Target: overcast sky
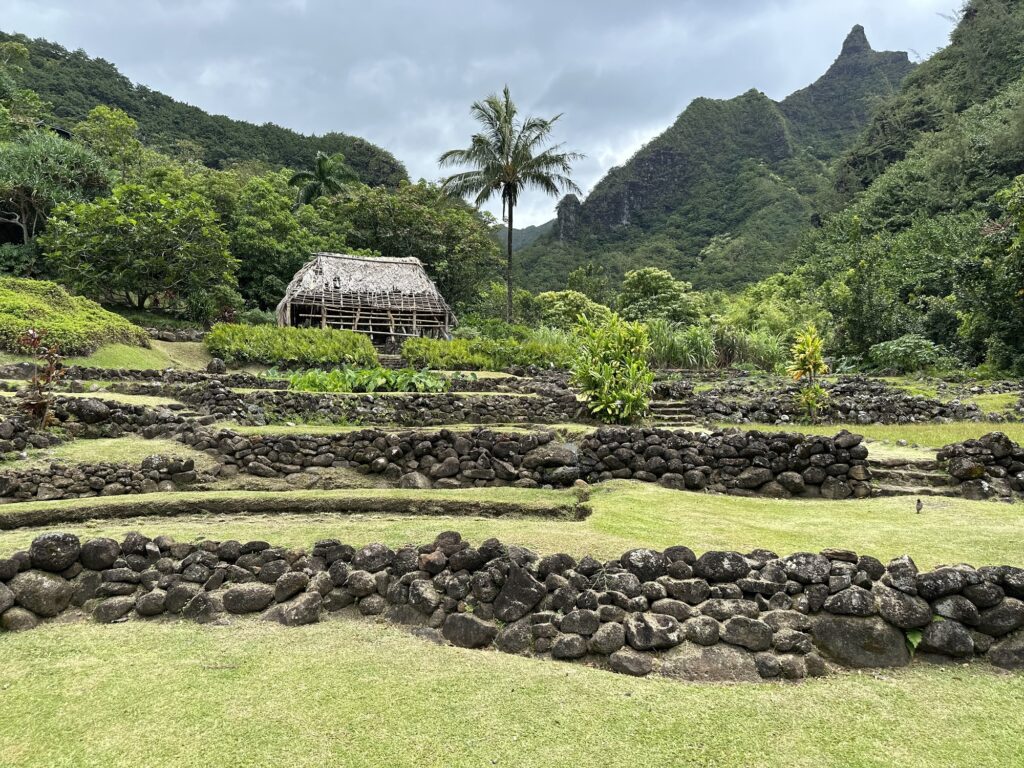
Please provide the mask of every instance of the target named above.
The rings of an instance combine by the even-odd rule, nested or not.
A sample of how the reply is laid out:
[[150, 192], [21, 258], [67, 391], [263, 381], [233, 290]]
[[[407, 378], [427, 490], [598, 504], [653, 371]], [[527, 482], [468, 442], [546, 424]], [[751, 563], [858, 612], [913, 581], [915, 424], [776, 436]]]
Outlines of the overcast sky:
[[[437, 157], [443, 150], [466, 145], [475, 127], [468, 114], [469, 103], [508, 84], [523, 111], [543, 116], [564, 113], [555, 138], [588, 157], [577, 164], [574, 177], [585, 192], [604, 174], [665, 128], [697, 96], [728, 98], [755, 87], [777, 100], [817, 79], [835, 58], [850, 27], [860, 22], [875, 50], [905, 50], [918, 61], [946, 44], [959, 0], [447, 0], [362, 0], [0, 0], [0, 29], [45, 38], [111, 61], [130, 79], [212, 112], [258, 123], [270, 121], [308, 134], [336, 130], [361, 136], [390, 150], [406, 164], [412, 178], [438, 179]], [[517, 227], [551, 219], [555, 201], [531, 192], [517, 210]]]

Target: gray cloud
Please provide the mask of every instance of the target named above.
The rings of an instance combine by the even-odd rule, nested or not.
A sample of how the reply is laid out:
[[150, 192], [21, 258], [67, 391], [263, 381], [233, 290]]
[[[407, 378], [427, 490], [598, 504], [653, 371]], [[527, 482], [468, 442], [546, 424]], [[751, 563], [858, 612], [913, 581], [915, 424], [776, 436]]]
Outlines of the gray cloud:
[[[411, 177], [438, 178], [437, 156], [446, 149], [465, 145], [473, 129], [468, 104], [507, 83], [524, 111], [545, 115], [564, 113], [556, 138], [588, 156], [577, 165], [575, 176], [585, 192], [613, 165], [619, 164], [668, 125], [697, 96], [728, 98], [755, 87], [778, 99], [816, 79], [834, 59], [847, 32], [856, 22], [864, 25], [875, 49], [908, 50], [925, 57], [946, 42], [957, 0], [652, 0], [631, 3], [596, 0], [500, 2], [496, 0], [377, 0], [373, 3], [320, 0], [92, 0], [0, 0], [0, 27], [45, 38], [114, 62], [127, 77], [207, 110], [259, 123], [271, 121], [309, 134], [338, 130], [364, 137], [389, 149], [407, 164]], [[532, 194], [523, 199], [516, 224], [540, 223], [551, 217], [554, 201]]]

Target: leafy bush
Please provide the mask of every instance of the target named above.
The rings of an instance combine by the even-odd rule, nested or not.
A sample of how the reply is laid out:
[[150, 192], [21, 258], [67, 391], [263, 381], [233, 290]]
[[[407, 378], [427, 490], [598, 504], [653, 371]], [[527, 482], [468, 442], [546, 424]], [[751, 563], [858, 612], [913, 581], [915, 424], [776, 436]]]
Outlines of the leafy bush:
[[256, 308], [251, 308], [239, 312], [236, 317], [236, 322], [245, 325], [276, 325], [277, 320], [275, 312], [271, 310], [264, 310]]
[[629, 423], [643, 416], [648, 410], [654, 375], [647, 363], [650, 347], [647, 329], [643, 324], [625, 321], [614, 314], [604, 325], [597, 325], [586, 319], [579, 325], [577, 337], [579, 350], [572, 367], [573, 382], [583, 392], [590, 412], [603, 421], [614, 423]]
[[530, 332], [522, 338], [459, 338], [448, 341], [424, 338], [410, 338], [402, 346], [402, 358], [413, 367], [449, 370], [501, 370], [515, 366], [533, 366], [549, 368], [568, 368], [574, 358], [574, 344], [570, 335], [555, 329], [542, 328]]
[[2, 276], [0, 280], [0, 349], [10, 352], [25, 353], [29, 351], [19, 340], [30, 328], [45, 336], [47, 345], [57, 348], [63, 355], [82, 355], [91, 353], [104, 344], [120, 343], [141, 346], [148, 346], [148, 337], [145, 331], [118, 315], [103, 309], [100, 305], [88, 299], [70, 294], [62, 287], [52, 282]]
[[890, 369], [905, 373], [912, 373], [939, 365], [947, 354], [944, 348], [918, 334], [907, 334], [894, 340], [876, 344], [871, 347], [868, 354], [873, 364], [882, 369]]
[[594, 301], [582, 293], [571, 290], [539, 293], [534, 299], [540, 312], [541, 322], [549, 327], [565, 330], [569, 330], [577, 324], [579, 317], [583, 316], [594, 322], [602, 323], [607, 321], [612, 313], [609, 308]]
[[298, 391], [312, 392], [371, 393], [376, 391], [395, 392], [445, 392], [450, 386], [446, 378], [425, 370], [406, 369], [396, 370], [381, 368], [356, 368], [345, 366], [328, 371], [315, 369], [294, 373], [289, 378], [289, 388]]
[[376, 353], [368, 337], [361, 334], [342, 330], [269, 326], [265, 325], [253, 326], [233, 324], [216, 324], [204, 339], [210, 353], [232, 363], [256, 363], [290, 368], [348, 364], [368, 366], [377, 364]]

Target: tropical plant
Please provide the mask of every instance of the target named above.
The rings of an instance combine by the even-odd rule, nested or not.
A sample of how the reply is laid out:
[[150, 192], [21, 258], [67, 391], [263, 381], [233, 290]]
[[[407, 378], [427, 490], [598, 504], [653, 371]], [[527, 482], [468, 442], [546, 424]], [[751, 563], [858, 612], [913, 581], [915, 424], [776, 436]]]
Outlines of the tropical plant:
[[828, 373], [828, 368], [824, 359], [824, 342], [815, 325], [809, 325], [798, 334], [791, 350], [792, 358], [787, 370], [795, 381], [805, 383], [800, 392], [799, 397], [800, 404], [810, 420], [815, 421], [819, 410], [827, 403], [828, 395], [817, 381], [817, 377]]
[[375, 391], [433, 393], [448, 391], [450, 383], [445, 377], [427, 370], [417, 370], [410, 368], [395, 370], [378, 367], [374, 368], [359, 368], [345, 366], [328, 371], [315, 369], [293, 373], [289, 378], [289, 389], [297, 391], [348, 393], [371, 393]]
[[22, 402], [22, 406], [36, 422], [39, 428], [46, 429], [53, 397], [53, 386], [63, 375], [64, 371], [61, 365], [62, 357], [57, 346], [44, 343], [45, 335], [31, 328], [18, 339], [19, 347], [29, 352], [36, 360], [27, 393]]
[[650, 346], [647, 330], [644, 324], [626, 321], [613, 314], [604, 324], [597, 324], [583, 317], [577, 329], [578, 352], [572, 367], [572, 381], [582, 392], [590, 412], [600, 420], [612, 423], [630, 423], [640, 418], [648, 411], [654, 375], [647, 362]]
[[344, 156], [339, 153], [332, 155], [317, 151], [312, 169], [295, 172], [288, 181], [289, 185], [298, 188], [294, 208], [297, 209], [312, 202], [321, 197], [339, 195], [352, 183], [358, 181], [357, 173], [346, 164]]
[[868, 355], [872, 363], [880, 369], [894, 370], [900, 373], [911, 373], [937, 366], [949, 355], [942, 347], [918, 334], [906, 334], [894, 340], [873, 345], [869, 350]]
[[538, 189], [553, 197], [566, 192], [581, 192], [569, 177], [572, 162], [583, 157], [578, 153], [562, 151], [560, 144], [544, 148], [549, 141], [554, 125], [561, 115], [548, 119], [529, 117], [519, 120], [517, 108], [506, 85], [501, 96], [493, 94], [471, 106], [471, 114], [482, 127], [482, 131], [474, 135], [468, 148], [450, 150], [441, 155], [438, 163], [443, 167], [468, 166], [472, 169], [447, 177], [441, 185], [445, 191], [457, 197], [473, 196], [475, 205], [480, 206], [496, 194], [502, 198], [503, 219], [507, 227], [507, 241], [505, 279], [507, 289], [506, 304], [506, 321], [513, 322], [513, 274], [512, 269], [514, 209], [524, 189]]
[[349, 331], [329, 329], [227, 324], [221, 323], [214, 326], [203, 340], [211, 354], [231, 363], [256, 363], [291, 368], [308, 368], [346, 364], [368, 366], [377, 365], [376, 351], [367, 336]]

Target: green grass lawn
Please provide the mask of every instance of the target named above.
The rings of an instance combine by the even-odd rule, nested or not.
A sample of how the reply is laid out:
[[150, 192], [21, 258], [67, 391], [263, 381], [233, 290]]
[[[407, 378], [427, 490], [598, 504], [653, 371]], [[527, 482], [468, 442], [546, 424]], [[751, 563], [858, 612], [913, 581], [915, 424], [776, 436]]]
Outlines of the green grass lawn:
[[608, 766], [628, 754], [630, 764], [757, 767], [784, 765], [790, 768], [924, 766], [1015, 766], [1024, 762], [1024, 687], [1019, 676], [995, 673], [979, 666], [922, 667], [892, 672], [843, 674], [796, 684], [700, 685], [657, 679], [636, 679], [571, 664], [433, 645], [395, 627], [352, 617], [292, 629], [241, 619], [228, 628], [152, 622], [111, 625], [53, 625], [2, 639], [4, 662], [0, 667], [0, 765], [33, 768], [170, 765], [186, 768], [214, 765], [314, 767], [329, 766], [450, 767], [475, 766]]
[[61, 461], [71, 464], [81, 464], [105, 462], [137, 466], [144, 458], [157, 454], [194, 459], [197, 469], [210, 469], [218, 463], [210, 456], [171, 439], [149, 439], [131, 435], [118, 438], [100, 438], [69, 441], [47, 449], [32, 451], [27, 459], [0, 462], [0, 471], [25, 469], [33, 467], [47, 467], [53, 461]]
[[107, 390], [86, 392], [60, 392], [59, 395], [64, 397], [93, 398], [130, 405], [141, 405], [149, 407], [157, 407], [175, 404], [180, 404], [180, 402], [168, 397], [119, 393]]
[[[702, 685], [621, 676], [579, 665], [434, 645], [394, 626], [348, 617], [306, 627], [286, 628], [243, 619], [223, 628], [176, 622], [131, 622], [119, 625], [57, 624], [0, 639], [0, 765], [35, 766], [239, 765], [338, 766], [592, 766], [628, 753], [631, 762], [674, 765], [765, 767], [1012, 766], [1024, 762], [1024, 686], [1020, 675], [1000, 674], [983, 665], [917, 666], [912, 669], [842, 674], [798, 684]], [[54, 527], [88, 536], [122, 536], [131, 529], [179, 538], [265, 538], [276, 544], [307, 546], [320, 537], [337, 537], [354, 544], [425, 542], [442, 530], [457, 529], [474, 542], [494, 535], [545, 552], [562, 551], [610, 558], [633, 546], [684, 543], [696, 549], [769, 547], [781, 553], [842, 545], [885, 558], [907, 551], [925, 568], [943, 562], [1020, 563], [1021, 505], [951, 499], [929, 501], [922, 515], [913, 514], [911, 499], [807, 502], [733, 498], [669, 491], [654, 485], [618, 481], [592, 491], [592, 516], [580, 522], [526, 516], [497, 518], [388, 514], [280, 514], [220, 515], [201, 512], [204, 493], [163, 495], [196, 500], [196, 513], [180, 517], [91, 521]], [[369, 498], [471, 498], [552, 504], [567, 500], [569, 492], [479, 489], [462, 491], [361, 491]], [[0, 531], [0, 556], [27, 545], [40, 529]], [[280, 497], [321, 500], [333, 492], [293, 492]], [[144, 741], [126, 738], [126, 722]], [[250, 500], [272, 494], [234, 494]]]
[[1020, 401], [1020, 393], [1012, 392], [1010, 393], [985, 393], [965, 398], [965, 402], [974, 403], [986, 414], [997, 413], [1004, 413], [1013, 410]]
[[[475, 542], [494, 536], [544, 552], [566, 551], [578, 556], [614, 557], [635, 546], [665, 547], [684, 543], [699, 552], [714, 549], [750, 550], [762, 546], [783, 554], [799, 551], [818, 551], [826, 547], [845, 547], [886, 560], [908, 552], [922, 568], [953, 562], [1024, 565], [1020, 537], [1024, 508], [1020, 504], [929, 498], [921, 515], [914, 514], [914, 499], [907, 497], [881, 498], [853, 501], [803, 501], [729, 497], [667, 490], [653, 484], [617, 481], [595, 488], [588, 503], [593, 513], [582, 521], [536, 516], [479, 517], [473, 516], [384, 514], [330, 514], [330, 501], [357, 497], [367, 499], [470, 500], [534, 504], [540, 511], [571, 502], [570, 492], [494, 488], [441, 491], [364, 490], [296, 491], [288, 493], [232, 492], [197, 492], [55, 502], [30, 502], [0, 507], [0, 516], [35, 510], [78, 507], [86, 510], [99, 505], [160, 504], [162, 500], [194, 501], [198, 514], [137, 520], [98, 520], [49, 526], [88, 535], [120, 535], [139, 528], [151, 535], [165, 533], [187, 541], [198, 537], [247, 539], [262, 538], [289, 546], [309, 546], [315, 539], [332, 536], [357, 544], [380, 541], [393, 545], [430, 541], [440, 530], [456, 529]], [[308, 505], [308, 514], [201, 514], [202, 506], [215, 498], [243, 501], [292, 499]], [[0, 555], [28, 545], [39, 529], [0, 530]]]

